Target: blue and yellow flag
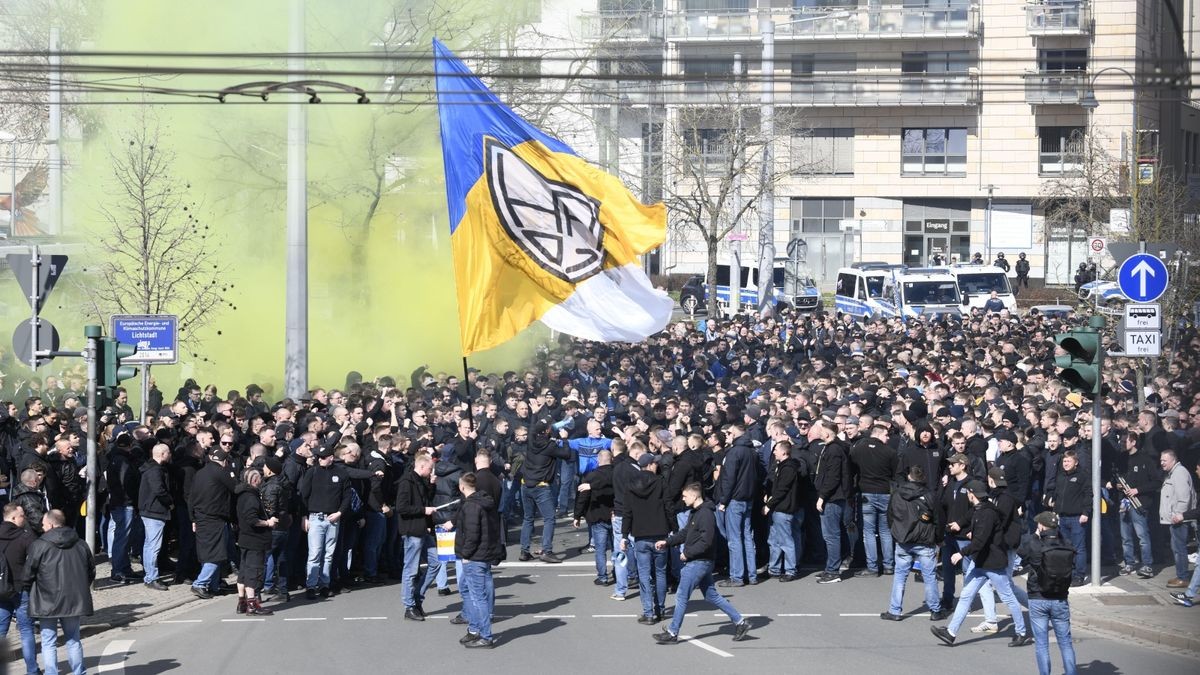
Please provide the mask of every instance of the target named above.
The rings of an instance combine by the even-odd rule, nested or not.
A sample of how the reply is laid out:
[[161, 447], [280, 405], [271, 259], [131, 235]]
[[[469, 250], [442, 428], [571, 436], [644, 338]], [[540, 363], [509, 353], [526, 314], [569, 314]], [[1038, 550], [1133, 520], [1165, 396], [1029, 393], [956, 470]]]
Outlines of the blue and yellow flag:
[[662, 244], [666, 228], [666, 212], [663, 204], [643, 205], [616, 178], [589, 164], [563, 143], [530, 125], [506, 106], [443, 44], [435, 39], [436, 84], [460, 322], [464, 355], [499, 345], [538, 320], [561, 332], [596, 341], [638, 341], [663, 329], [671, 317], [672, 299], [654, 288], [640, 266], [638, 257]]

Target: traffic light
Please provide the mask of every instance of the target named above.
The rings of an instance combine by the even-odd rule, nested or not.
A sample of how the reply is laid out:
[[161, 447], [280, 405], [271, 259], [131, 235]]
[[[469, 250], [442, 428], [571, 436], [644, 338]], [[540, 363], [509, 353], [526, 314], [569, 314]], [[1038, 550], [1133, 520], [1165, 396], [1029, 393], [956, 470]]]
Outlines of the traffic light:
[[1101, 336], [1097, 330], [1076, 330], [1056, 336], [1055, 341], [1058, 347], [1055, 354], [1055, 362], [1059, 369], [1059, 378], [1073, 390], [1083, 393], [1099, 394], [1102, 383], [1102, 370]]
[[97, 371], [98, 377], [98, 388], [111, 398], [115, 389], [121, 382], [137, 375], [138, 369], [134, 366], [121, 364], [121, 360], [137, 354], [137, 346], [130, 344], [122, 343], [111, 337], [102, 337], [100, 341], [100, 348], [97, 355], [99, 360]]

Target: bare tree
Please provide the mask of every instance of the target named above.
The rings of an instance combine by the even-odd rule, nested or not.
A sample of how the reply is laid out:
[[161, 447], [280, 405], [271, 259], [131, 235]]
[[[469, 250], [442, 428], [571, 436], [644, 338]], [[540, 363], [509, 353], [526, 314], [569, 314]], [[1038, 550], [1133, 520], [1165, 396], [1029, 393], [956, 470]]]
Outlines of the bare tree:
[[190, 347], [199, 346], [198, 330], [210, 324], [223, 308], [233, 304], [227, 299], [234, 285], [224, 282], [225, 269], [217, 259], [218, 246], [196, 200], [189, 196], [190, 185], [172, 173], [176, 155], [166, 144], [167, 138], [152, 110], [143, 107], [134, 126], [115, 133], [116, 138], [107, 150], [111, 166], [109, 198], [98, 206], [98, 215], [106, 227], [95, 236], [98, 280], [85, 288], [92, 312], [101, 322], [109, 314], [176, 314], [181, 344]]
[[1043, 184], [1039, 202], [1046, 212], [1045, 223], [1047, 234], [1067, 232], [1075, 239], [1107, 232], [1111, 209], [1128, 207], [1128, 172], [1123, 162], [1109, 151], [1110, 143], [1105, 135], [1093, 128], [1089, 133], [1078, 131], [1072, 133], [1062, 151], [1056, 173]]

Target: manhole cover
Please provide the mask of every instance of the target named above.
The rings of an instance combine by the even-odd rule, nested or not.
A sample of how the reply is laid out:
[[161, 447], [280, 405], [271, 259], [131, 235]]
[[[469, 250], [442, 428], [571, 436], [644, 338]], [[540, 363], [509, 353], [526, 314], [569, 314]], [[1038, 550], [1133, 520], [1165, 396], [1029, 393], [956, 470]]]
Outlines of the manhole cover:
[[1102, 604], [1116, 606], [1152, 606], [1161, 604], [1153, 595], [1098, 595], [1097, 598]]

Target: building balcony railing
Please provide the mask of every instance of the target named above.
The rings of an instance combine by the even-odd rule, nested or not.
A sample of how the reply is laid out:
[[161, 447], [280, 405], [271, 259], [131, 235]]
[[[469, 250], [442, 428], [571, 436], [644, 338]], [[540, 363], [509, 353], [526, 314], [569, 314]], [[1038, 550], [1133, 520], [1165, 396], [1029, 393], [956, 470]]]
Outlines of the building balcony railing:
[[[979, 34], [980, 24], [978, 5], [970, 5], [953, 8], [938, 9], [892, 6], [851, 8], [797, 8], [793, 10], [780, 9], [771, 17], [775, 23], [776, 40], [811, 40], [974, 37]], [[757, 40], [761, 33], [760, 16], [756, 10], [736, 11], [704, 11], [676, 12], [666, 16], [666, 35], [670, 40]]]
[[661, 42], [664, 36], [665, 18], [663, 14], [658, 12], [592, 12], [583, 14], [581, 18], [583, 39], [594, 41], [643, 42]]
[[1088, 89], [1088, 74], [1082, 71], [1066, 71], [1062, 72], [1031, 72], [1024, 74], [1026, 102], [1033, 105], [1070, 105], [1079, 104]]
[[598, 105], [608, 105], [617, 104], [623, 106], [630, 106], [663, 105], [666, 101], [666, 88], [662, 83], [647, 79], [625, 81], [617, 81], [615, 91], [610, 85], [607, 89], [599, 88], [591, 93], [591, 103]]
[[834, 106], [974, 106], [980, 103], [980, 87], [977, 79], [964, 76], [955, 77], [937, 76], [858, 78], [849, 75], [828, 82], [815, 77], [810, 81], [792, 80], [790, 95], [784, 100], [793, 105], [819, 107]]
[[1059, 4], [1026, 4], [1027, 34], [1034, 36], [1085, 36], [1093, 34], [1091, 5], [1086, 2]]

